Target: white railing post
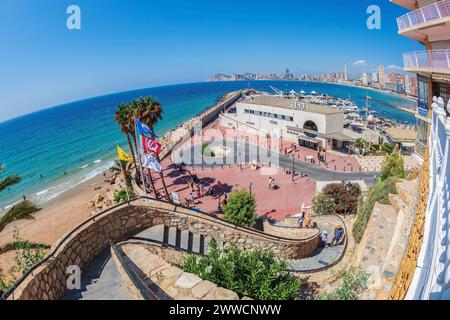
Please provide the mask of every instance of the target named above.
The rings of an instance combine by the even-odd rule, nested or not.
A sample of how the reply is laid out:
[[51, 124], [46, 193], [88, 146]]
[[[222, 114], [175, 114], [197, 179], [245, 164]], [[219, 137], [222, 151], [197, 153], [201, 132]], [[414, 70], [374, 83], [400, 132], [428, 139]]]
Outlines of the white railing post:
[[450, 51], [448, 48], [446, 51], [447, 67], [449, 70], [450, 68]]

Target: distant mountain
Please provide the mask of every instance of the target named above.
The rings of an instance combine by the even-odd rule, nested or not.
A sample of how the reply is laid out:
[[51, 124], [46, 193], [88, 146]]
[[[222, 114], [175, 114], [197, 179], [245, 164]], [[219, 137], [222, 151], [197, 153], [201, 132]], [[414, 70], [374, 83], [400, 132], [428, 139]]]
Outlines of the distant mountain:
[[233, 78], [229, 75], [224, 74], [220, 73], [215, 75], [209, 79], [207, 80], [211, 82], [224, 81], [228, 81], [232, 79]]

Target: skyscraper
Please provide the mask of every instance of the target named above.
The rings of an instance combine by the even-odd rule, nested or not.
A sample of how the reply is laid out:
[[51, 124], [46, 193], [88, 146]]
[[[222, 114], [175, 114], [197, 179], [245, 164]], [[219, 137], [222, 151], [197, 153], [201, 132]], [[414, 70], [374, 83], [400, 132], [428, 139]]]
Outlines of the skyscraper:
[[344, 63], [344, 80], [347, 81], [348, 81], [348, 68], [347, 63]]
[[379, 75], [378, 80], [381, 86], [383, 86], [386, 82], [385, 69], [383, 65], [382, 65], [380, 66], [379, 67]]

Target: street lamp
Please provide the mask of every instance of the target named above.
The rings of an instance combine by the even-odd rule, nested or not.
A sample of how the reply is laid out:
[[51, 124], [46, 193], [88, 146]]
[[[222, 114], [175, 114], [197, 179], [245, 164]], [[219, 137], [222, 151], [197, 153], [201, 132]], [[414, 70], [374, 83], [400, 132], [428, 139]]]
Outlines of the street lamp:
[[250, 181], [248, 184], [250, 194], [252, 194], [252, 189], [253, 183]]

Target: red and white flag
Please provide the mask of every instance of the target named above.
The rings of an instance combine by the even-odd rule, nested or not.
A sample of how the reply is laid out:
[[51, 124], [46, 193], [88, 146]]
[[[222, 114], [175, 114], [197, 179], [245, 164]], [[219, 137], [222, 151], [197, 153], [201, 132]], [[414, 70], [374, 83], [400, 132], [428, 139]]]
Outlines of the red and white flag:
[[159, 155], [161, 151], [161, 144], [160, 144], [155, 140], [148, 138], [142, 135], [141, 134], [142, 143], [144, 152], [148, 154], [157, 154]]

